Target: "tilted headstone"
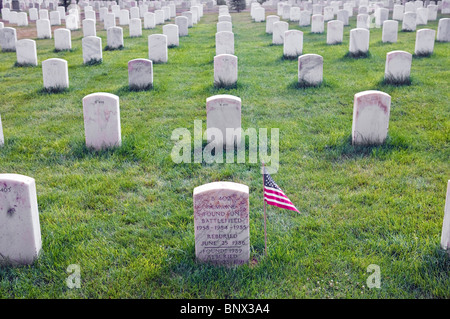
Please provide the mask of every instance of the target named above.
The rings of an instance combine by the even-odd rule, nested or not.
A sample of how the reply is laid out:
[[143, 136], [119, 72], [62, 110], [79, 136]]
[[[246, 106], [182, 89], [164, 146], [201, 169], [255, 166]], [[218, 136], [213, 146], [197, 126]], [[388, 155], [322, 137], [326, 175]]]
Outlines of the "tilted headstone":
[[445, 250], [449, 250], [450, 248], [450, 180], [448, 180], [446, 198], [444, 212], [444, 216], [442, 229], [441, 240], [441, 248]]
[[238, 77], [238, 60], [237, 56], [229, 54], [222, 54], [214, 57], [214, 85], [220, 87], [225, 87], [235, 85], [237, 81]]
[[90, 36], [82, 38], [82, 42], [83, 60], [84, 64], [95, 63], [101, 62], [102, 60], [102, 40], [100, 37], [94, 36]]
[[409, 12], [409, 11], [404, 13], [403, 18], [402, 27], [402, 31], [415, 31], [416, 29], [416, 22], [417, 16], [415, 12]]
[[298, 59], [298, 84], [306, 86], [315, 86], [320, 84], [323, 80], [323, 57], [319, 55], [315, 54], [307, 54], [301, 55]]
[[392, 51], [387, 53], [386, 58], [385, 69], [385, 73], [384, 78], [387, 82], [400, 84], [409, 82], [412, 60], [412, 54], [408, 52], [398, 50], [396, 51]]
[[36, 47], [36, 43], [34, 40], [28, 39], [21, 39], [16, 42], [16, 48], [17, 64], [23, 66], [31, 65], [33, 66], [37, 66], [38, 64]]
[[349, 52], [354, 55], [362, 54], [366, 54], [369, 50], [369, 40], [370, 34], [369, 30], [362, 28], [358, 28], [350, 30]]
[[450, 18], [441, 18], [438, 23], [437, 40], [437, 41], [442, 42], [450, 42]]
[[333, 20], [328, 22], [327, 23], [327, 44], [331, 45], [336, 44], [342, 43], [343, 39], [344, 22], [337, 20]]
[[306, 10], [305, 11], [301, 11], [300, 14], [299, 26], [310, 26], [311, 24], [311, 12]]
[[107, 31], [107, 46], [109, 50], [113, 50], [123, 48], [124, 44], [123, 35], [123, 28], [115, 26], [116, 27], [110, 27]]
[[65, 89], [69, 87], [68, 64], [66, 60], [57, 58], [51, 58], [42, 62], [43, 82], [44, 88], [48, 90], [55, 90], [57, 91]]
[[382, 35], [382, 42], [385, 43], [395, 43], [397, 42], [398, 34], [398, 21], [394, 20], [386, 20], [383, 22]]
[[154, 63], [167, 63], [168, 59], [167, 40], [167, 36], [163, 34], [153, 34], [148, 36], [148, 43], [149, 59]]
[[249, 213], [249, 189], [246, 185], [230, 182], [214, 182], [196, 187], [193, 192], [195, 239], [195, 251], [196, 257], [199, 261], [208, 262], [215, 264], [232, 266], [245, 264], [249, 262], [250, 254]]
[[357, 93], [354, 97], [352, 132], [352, 144], [357, 145], [379, 145], [384, 143], [387, 137], [389, 122], [391, 98], [389, 94], [378, 91], [370, 90]]
[[83, 111], [86, 143], [86, 147], [98, 150], [117, 147], [121, 146], [121, 133], [120, 118], [119, 97], [113, 94], [107, 93], [94, 93], [83, 97]]
[[225, 54], [234, 54], [234, 33], [232, 32], [227, 31], [224, 31], [216, 33], [215, 37], [216, 41], [215, 40], [216, 46], [216, 55]]
[[416, 34], [415, 49], [415, 55], [420, 56], [425, 56], [430, 55], [433, 53], [434, 49], [434, 44], [436, 35], [436, 31], [432, 29], [419, 29], [421, 30], [417, 30]]
[[41, 233], [37, 200], [35, 180], [31, 177], [15, 174], [0, 174], [0, 264], [32, 264], [39, 255], [42, 247]]
[[175, 17], [175, 23], [178, 27], [179, 35], [180, 37], [187, 36], [188, 36], [188, 18], [184, 16], [179, 16]]
[[153, 87], [153, 64], [151, 60], [145, 59], [134, 59], [128, 62], [129, 89], [133, 90], [145, 90], [149, 89]]
[[284, 42], [284, 35], [285, 31], [287, 31], [289, 27], [289, 25], [287, 22], [283, 21], [273, 22], [272, 44], [277, 45], [282, 45]]
[[170, 47], [175, 47], [179, 46], [179, 35], [178, 26], [175, 24], [167, 24], [163, 26], [163, 34], [167, 36], [167, 46]]
[[426, 8], [419, 8], [417, 9], [416, 10], [416, 25], [426, 25], [428, 22], [428, 9]]
[[283, 54], [285, 58], [296, 58], [301, 55], [302, 55], [303, 49], [303, 32], [299, 30], [287, 30], [284, 35]]
[[72, 48], [71, 35], [71, 31], [67, 29], [63, 28], [59, 28], [54, 31], [54, 38], [55, 50], [58, 51], [71, 50]]

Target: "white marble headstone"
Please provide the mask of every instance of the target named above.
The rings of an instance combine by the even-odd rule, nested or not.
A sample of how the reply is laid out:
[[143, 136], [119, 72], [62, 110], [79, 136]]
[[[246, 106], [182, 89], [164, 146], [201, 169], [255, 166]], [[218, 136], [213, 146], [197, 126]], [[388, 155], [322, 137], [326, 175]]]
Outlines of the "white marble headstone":
[[311, 24], [311, 12], [306, 10], [302, 11], [301, 10], [300, 15], [299, 26], [310, 26]]
[[57, 58], [51, 58], [42, 62], [43, 82], [44, 88], [50, 90], [60, 90], [65, 89], [69, 87], [68, 64], [66, 60]]
[[437, 41], [444, 42], [450, 42], [450, 18], [441, 18], [438, 23], [437, 37]]
[[352, 144], [357, 145], [379, 145], [384, 143], [387, 137], [389, 122], [391, 98], [389, 94], [378, 91], [370, 90], [357, 93], [354, 97], [353, 119], [352, 128]]
[[[223, 94], [225, 95], [215, 95], [206, 99], [207, 129], [206, 134], [208, 143], [212, 143], [217, 147], [224, 148], [230, 150], [241, 145], [241, 100], [239, 97]], [[211, 129], [218, 129], [222, 134], [217, 134]]]
[[384, 77], [388, 82], [399, 83], [404, 83], [408, 81], [410, 77], [411, 66], [412, 62], [412, 54], [408, 52], [404, 51], [397, 50], [393, 51], [387, 53], [386, 58], [385, 69], [385, 73]]
[[67, 29], [63, 28], [59, 28], [54, 31], [54, 38], [55, 50], [60, 51], [67, 50], [71, 50], [72, 48], [71, 35], [71, 31]]
[[35, 180], [31, 177], [15, 174], [0, 174], [0, 263], [15, 264], [32, 264], [39, 255], [42, 247], [41, 231], [40, 226], [37, 200]]
[[450, 180], [448, 180], [447, 189], [444, 212], [444, 216], [442, 228], [441, 241], [441, 248], [445, 250], [449, 250], [450, 248]]
[[280, 21], [280, 17], [278, 16], [272, 15], [268, 15], [266, 19], [266, 33], [268, 34], [272, 34], [273, 32], [273, 23], [276, 22]]
[[86, 145], [89, 148], [99, 150], [121, 146], [121, 133], [120, 118], [119, 97], [113, 94], [107, 93], [94, 93], [83, 97], [83, 110], [85, 131]]
[[419, 29], [421, 30], [417, 30], [416, 34], [415, 51], [415, 55], [429, 55], [433, 53], [434, 49], [434, 44], [436, 35], [436, 31], [432, 29]]
[[123, 47], [124, 46], [123, 33], [123, 29], [122, 27], [114, 26], [115, 27], [110, 27], [107, 31], [107, 46], [109, 50], [119, 49]]
[[217, 25], [217, 32], [226, 31], [232, 32], [232, 24], [233, 23], [224, 21], [222, 22], [218, 22]]
[[154, 63], [167, 63], [168, 59], [167, 40], [167, 36], [163, 34], [153, 34], [148, 36], [148, 41], [149, 59]]
[[214, 57], [214, 85], [220, 87], [225, 86], [231, 86], [236, 84], [238, 77], [238, 60], [237, 56], [229, 54], [221, 54]]
[[25, 65], [23, 66], [30, 65], [37, 66], [38, 64], [36, 47], [36, 43], [34, 40], [28, 39], [21, 39], [16, 42], [16, 48], [17, 64], [20, 65]]
[[86, 64], [92, 62], [98, 62], [102, 61], [102, 40], [100, 37], [94, 36], [83, 37], [82, 40], [83, 62]]
[[366, 29], [362, 28], [358, 28], [350, 30], [350, 34], [349, 51], [352, 54], [364, 54], [368, 52], [369, 48], [369, 43], [370, 31]]
[[176, 17], [175, 18], [175, 23], [178, 27], [179, 35], [181, 37], [188, 36], [188, 18], [184, 16], [178, 16]]
[[286, 30], [284, 36], [283, 53], [284, 57], [289, 58], [296, 58], [301, 55], [302, 55], [303, 49], [303, 32], [299, 30]]
[[129, 28], [129, 36], [132, 37], [138, 37], [142, 36], [142, 23], [140, 18], [132, 18], [130, 19]]
[[282, 45], [284, 42], [284, 35], [285, 31], [287, 31], [289, 27], [289, 25], [287, 22], [283, 21], [278, 21], [273, 23], [272, 42], [272, 44], [277, 45]]
[[336, 44], [342, 43], [343, 39], [344, 22], [337, 20], [333, 20], [328, 22], [327, 23], [327, 44], [331, 45]]
[[221, 31], [223, 32], [218, 32], [215, 37], [216, 39], [216, 55], [225, 54], [234, 54], [234, 34], [233, 32], [225, 31]]
[[82, 21], [83, 27], [83, 37], [92, 36], [96, 36], [96, 24], [95, 20], [89, 19], [85, 19]]
[[404, 13], [403, 18], [402, 27], [402, 31], [415, 31], [416, 29], [416, 22], [417, 16], [415, 12], [411, 12], [409, 11]]
[[315, 86], [320, 84], [323, 80], [323, 57], [319, 55], [315, 54], [303, 54], [298, 59], [298, 83], [302, 85], [309, 86]]
[[194, 217], [195, 237], [195, 250], [196, 258], [200, 261], [221, 265], [234, 266], [245, 264], [249, 262], [250, 254], [249, 213], [249, 189], [246, 185], [230, 182], [214, 182], [196, 187], [193, 192]]
[[51, 32], [51, 28], [50, 21], [46, 19], [40, 19], [36, 21], [37, 34], [37, 38], [40, 39], [50, 39], [52, 36]]
[[316, 14], [312, 16], [311, 21], [311, 33], [323, 33], [324, 31], [324, 19], [323, 15], [319, 14]]
[[153, 87], [153, 64], [151, 60], [145, 59], [134, 59], [128, 62], [129, 89], [133, 90], [145, 90]]
[[382, 42], [385, 43], [395, 43], [397, 42], [398, 34], [398, 21], [394, 20], [386, 20], [383, 22], [382, 35]]
[[2, 51], [15, 51], [16, 49], [16, 44], [17, 40], [16, 29], [11, 27], [5, 27], [1, 29], [0, 30], [0, 46], [2, 47]]
[[179, 46], [179, 32], [178, 25], [174, 24], [167, 24], [163, 26], [163, 34], [167, 36], [167, 46], [170, 47], [175, 47]]

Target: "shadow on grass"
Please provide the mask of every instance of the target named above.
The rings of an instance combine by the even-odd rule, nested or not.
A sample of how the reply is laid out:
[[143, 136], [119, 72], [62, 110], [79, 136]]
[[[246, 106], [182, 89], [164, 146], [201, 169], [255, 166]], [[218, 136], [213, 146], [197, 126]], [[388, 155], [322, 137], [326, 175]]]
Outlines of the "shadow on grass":
[[71, 89], [70, 88], [58, 87], [53, 87], [51, 88], [43, 88], [38, 90], [37, 93], [39, 95], [44, 95], [61, 94], [70, 93]]
[[294, 80], [288, 84], [287, 88], [291, 90], [297, 90], [302, 91], [315, 90], [327, 88], [332, 88], [333, 86], [328, 82], [324, 80], [322, 80], [322, 82], [318, 84], [312, 84], [305, 82], [299, 82], [298, 80]]
[[26, 63], [21, 63], [15, 62], [13, 66], [15, 67], [22, 68], [34, 68], [39, 66], [37, 65]]
[[371, 58], [371, 54], [370, 51], [365, 52], [359, 51], [355, 52], [347, 52], [342, 58], [342, 60], [346, 60], [361, 59]]
[[357, 158], [372, 157], [383, 158], [394, 151], [402, 151], [410, 149], [412, 148], [402, 137], [394, 137], [389, 135], [384, 143], [380, 145], [352, 145], [352, 137], [350, 134], [349, 136], [345, 136], [339, 139], [334, 143], [329, 143], [322, 148], [317, 149], [320, 153], [324, 153], [325, 157], [332, 160], [345, 160]]
[[411, 86], [413, 82], [411, 77], [403, 77], [399, 78], [389, 77], [385, 77], [379, 81], [378, 86], [379, 87], [398, 87]]
[[119, 96], [125, 95], [130, 93], [143, 92], [148, 92], [153, 91], [155, 90], [153, 86], [153, 85], [142, 86], [142, 87], [125, 85], [116, 90], [114, 94], [118, 95]]
[[137, 138], [133, 135], [127, 135], [126, 137], [122, 137], [122, 142], [120, 146], [118, 146], [100, 150], [96, 150], [87, 147], [84, 139], [75, 140], [70, 143], [66, 158], [74, 160], [87, 159], [97, 158], [98, 159], [105, 159], [116, 158], [122, 159], [126, 161], [131, 161], [135, 162], [139, 161], [143, 159], [144, 154], [138, 154], [137, 148], [136, 146], [137, 142]]

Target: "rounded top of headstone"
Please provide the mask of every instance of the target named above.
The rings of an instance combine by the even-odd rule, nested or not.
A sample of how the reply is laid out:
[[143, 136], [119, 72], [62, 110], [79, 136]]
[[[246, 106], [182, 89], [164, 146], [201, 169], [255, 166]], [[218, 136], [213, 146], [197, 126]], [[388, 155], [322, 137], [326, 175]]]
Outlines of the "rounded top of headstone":
[[0, 183], [3, 182], [14, 182], [19, 183], [30, 184], [35, 183], [35, 179], [27, 176], [18, 174], [13, 174], [8, 173], [4, 174], [0, 174]]
[[104, 99], [111, 99], [119, 101], [119, 97], [116, 95], [110, 93], [100, 92], [95, 92], [97, 93], [92, 93], [88, 95], [86, 95], [83, 99], [83, 101], [91, 99], [100, 98], [100, 97]]
[[412, 54], [408, 52], [400, 50], [393, 50], [395, 51], [391, 51], [387, 53], [387, 56], [396, 55], [404, 55], [410, 57], [412, 57]]
[[194, 188], [193, 195], [195, 196], [202, 193], [211, 191], [220, 190], [227, 190], [245, 193], [248, 194], [249, 192], [249, 187], [246, 185], [238, 183], [232, 182], [214, 182], [206, 184]]
[[390, 99], [391, 98], [390, 95], [384, 92], [376, 90], [367, 90], [365, 91], [359, 92], [354, 95], [355, 99], [359, 99], [363, 97], [365, 97], [376, 96]]
[[224, 99], [233, 100], [233, 101], [241, 103], [241, 99], [238, 97], [232, 95], [226, 94], [218, 94], [220, 95], [215, 95], [207, 98], [206, 101], [208, 104], [211, 100], [212, 101], [219, 99]]

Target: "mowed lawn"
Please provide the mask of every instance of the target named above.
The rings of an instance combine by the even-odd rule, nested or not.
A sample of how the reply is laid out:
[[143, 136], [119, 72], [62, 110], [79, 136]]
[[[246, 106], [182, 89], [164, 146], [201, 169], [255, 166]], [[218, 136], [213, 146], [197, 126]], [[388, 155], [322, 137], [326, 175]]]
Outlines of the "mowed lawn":
[[[39, 67], [16, 67], [16, 53], [0, 52], [0, 111], [6, 143], [0, 150], [0, 173], [17, 173], [35, 178], [37, 190], [43, 246], [41, 257], [32, 266], [0, 267], [0, 298], [450, 298], [450, 258], [440, 247], [447, 181], [450, 177], [450, 93], [450, 44], [436, 42], [432, 57], [413, 57], [411, 85], [397, 87], [383, 84], [386, 53], [397, 49], [414, 53], [415, 32], [399, 32], [397, 44], [381, 43], [381, 29], [370, 29], [370, 56], [355, 60], [347, 57], [350, 29], [356, 27], [355, 16], [344, 30], [344, 42], [340, 45], [326, 46], [326, 34], [311, 34], [309, 29], [290, 22], [290, 28], [304, 31], [304, 53], [318, 53], [324, 57], [324, 84], [315, 88], [297, 88], [297, 60], [283, 60], [283, 47], [271, 45], [271, 35], [265, 34], [265, 23], [254, 23], [247, 12], [231, 13], [239, 68], [238, 86], [231, 89], [216, 89], [213, 85], [213, 64], [217, 13], [206, 13], [199, 24], [189, 29], [189, 36], [180, 38], [180, 47], [169, 49], [169, 63], [154, 65], [154, 87], [151, 91], [131, 92], [128, 88], [128, 60], [148, 57], [147, 35], [162, 32], [162, 26], [143, 32], [143, 37], [131, 39], [125, 26], [123, 50], [103, 51], [103, 64], [83, 66], [80, 30], [72, 33], [72, 52], [54, 52], [54, 40], [37, 40]], [[260, 163], [236, 164], [174, 163], [170, 155], [175, 142], [170, 139], [174, 128], [186, 128], [193, 134], [194, 120], [202, 120], [206, 130], [206, 98], [216, 94], [230, 94], [242, 98], [242, 128], [279, 128], [279, 171], [272, 176], [302, 214], [267, 206], [268, 255], [264, 256], [264, 220]], [[251, 263], [237, 268], [216, 267], [199, 263], [195, 259], [194, 227], [192, 194], [195, 187], [215, 181], [233, 181], [250, 187], [250, 235]], [[82, 97], [95, 92], [106, 92], [119, 95], [123, 146], [112, 151], [94, 152], [85, 148]], [[354, 94], [365, 90], [380, 90], [392, 96], [388, 139], [384, 145], [376, 147], [352, 147], [351, 132]], [[41, 61], [55, 57], [67, 59], [69, 67], [70, 90], [49, 95], [43, 91]], [[67, 267], [72, 264], [80, 265], [81, 289], [69, 289]], [[367, 287], [368, 265], [380, 266], [381, 284], [380, 289]], [[97, 21], [98, 33], [106, 48], [106, 32]], [[19, 40], [23, 31], [35, 29], [33, 24], [27, 28], [17, 27]], [[437, 29], [437, 20], [419, 28]]]

